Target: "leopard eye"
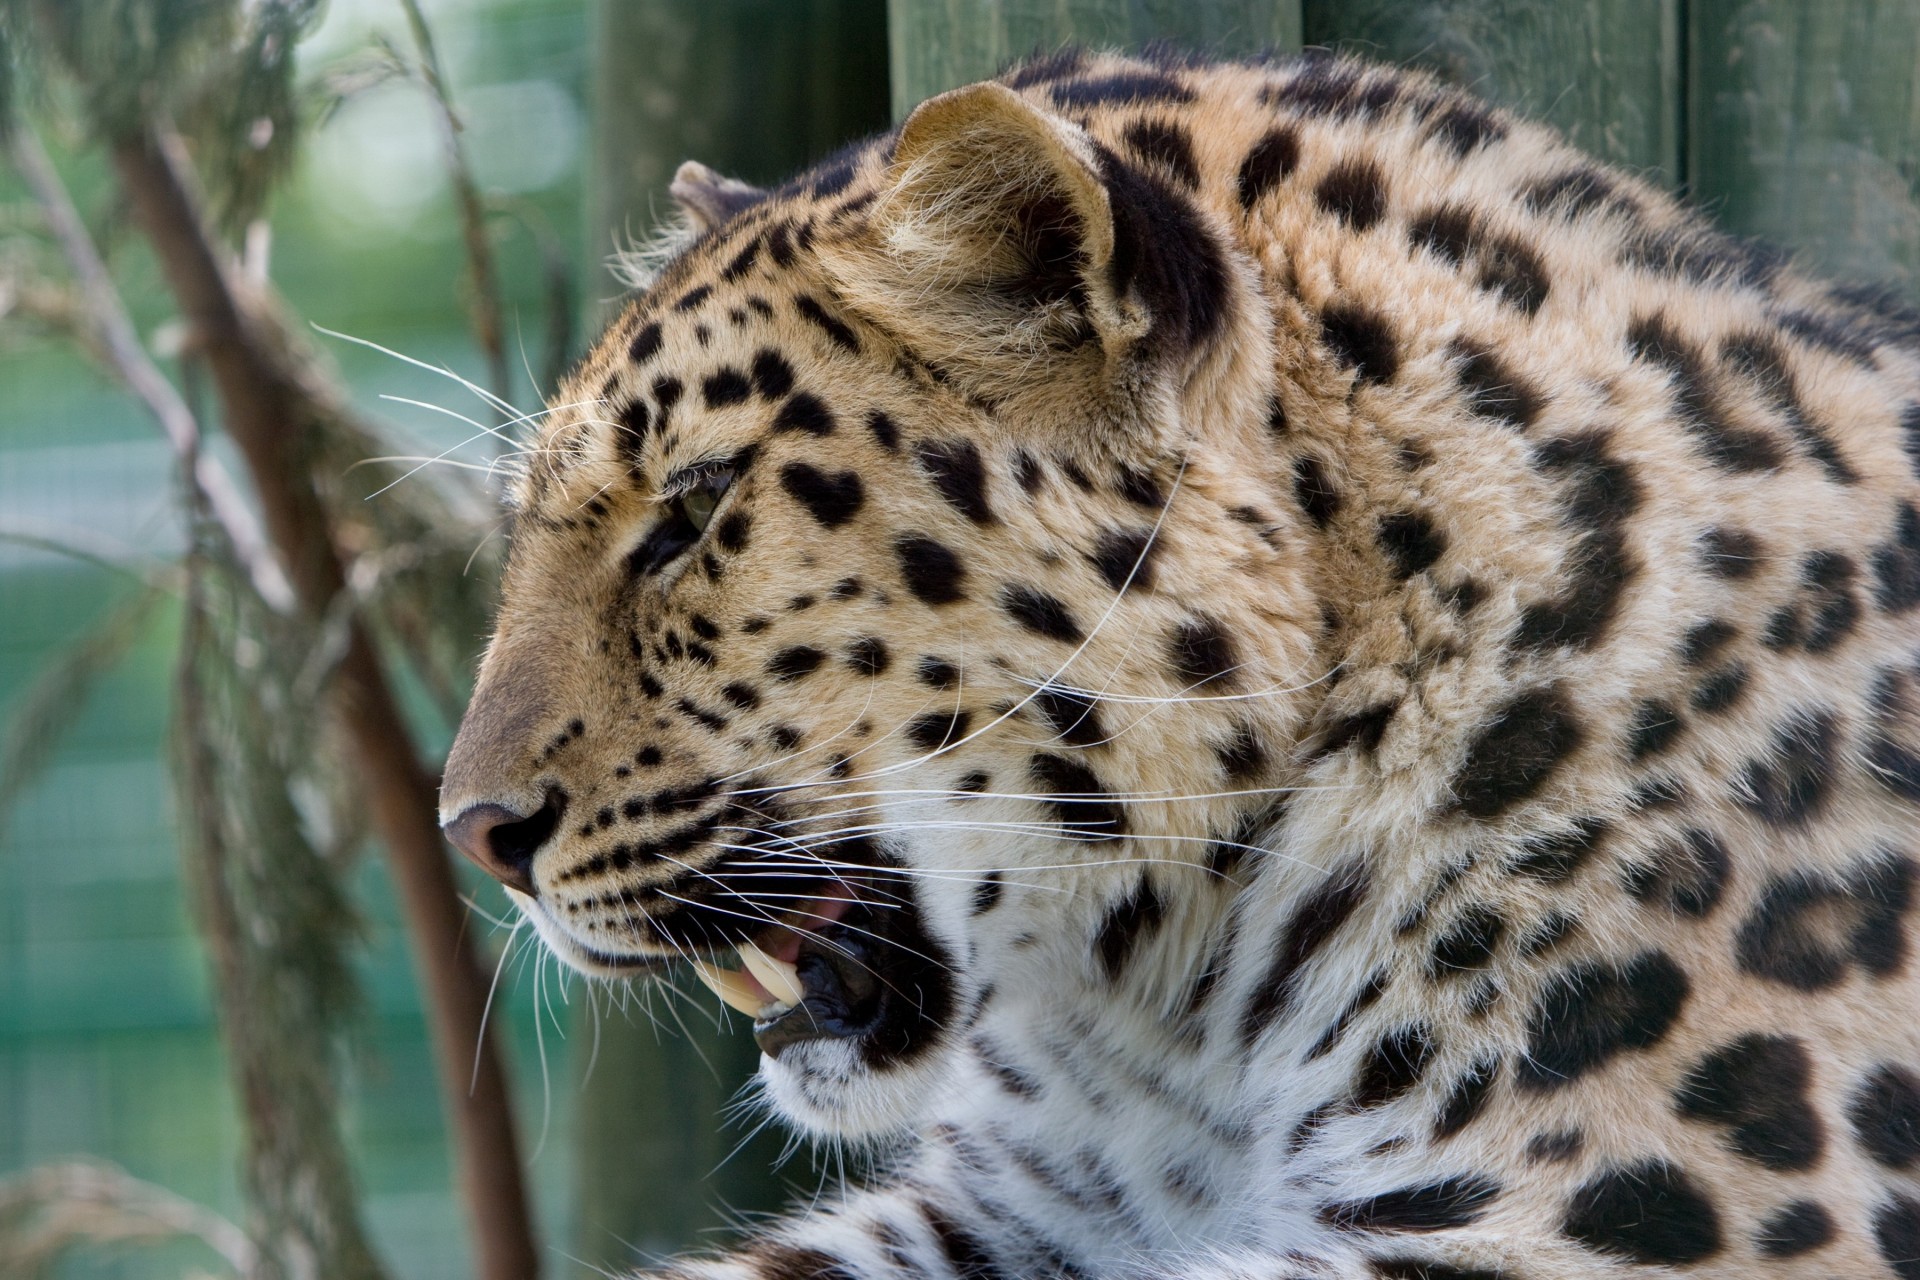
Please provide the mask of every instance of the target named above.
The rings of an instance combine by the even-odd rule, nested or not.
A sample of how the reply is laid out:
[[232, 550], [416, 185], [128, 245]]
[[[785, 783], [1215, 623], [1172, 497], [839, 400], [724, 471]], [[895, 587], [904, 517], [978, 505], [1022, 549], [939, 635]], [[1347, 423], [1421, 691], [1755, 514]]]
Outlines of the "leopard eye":
[[702, 480], [700, 484], [680, 496], [678, 503], [679, 511], [696, 532], [703, 532], [710, 521], [713, 513], [731, 482], [731, 472], [721, 472]]

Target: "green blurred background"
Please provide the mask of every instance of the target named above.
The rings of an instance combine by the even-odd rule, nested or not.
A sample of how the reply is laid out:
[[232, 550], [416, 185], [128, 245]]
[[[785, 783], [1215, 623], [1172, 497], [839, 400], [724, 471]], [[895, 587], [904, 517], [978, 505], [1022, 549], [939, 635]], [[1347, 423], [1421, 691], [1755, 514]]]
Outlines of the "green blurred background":
[[[1549, 117], [1592, 151], [1689, 190], [1736, 231], [1769, 236], [1844, 274], [1913, 290], [1920, 263], [1920, 3], [1896, 0], [892, 0], [435, 0], [427, 5], [479, 185], [513, 215], [495, 221], [517, 402], [532, 408], [555, 302], [543, 256], [561, 261], [574, 351], [619, 295], [602, 264], [621, 236], [643, 236], [665, 207], [664, 186], [677, 160], [693, 155], [751, 180], [771, 181], [942, 88], [990, 73], [1003, 58], [1068, 38], [1127, 45], [1170, 34], [1233, 52], [1305, 39], [1423, 63], [1500, 100]], [[79, 707], [51, 767], [30, 786], [0, 837], [0, 1174], [86, 1152], [239, 1219], [236, 1117], [173, 849], [163, 751], [176, 618], [162, 609], [127, 660]], [[637, 1010], [590, 1011], [582, 987], [523, 949], [504, 965], [493, 1020], [504, 1032], [550, 1275], [589, 1274], [696, 1241], [736, 1210], [761, 1210], [814, 1177], [803, 1154], [777, 1179], [765, 1173], [781, 1144], [765, 1139], [728, 1160], [746, 1130], [719, 1117], [752, 1066], [744, 1035], [658, 1036]], [[460, 233], [431, 106], [415, 84], [389, 83], [354, 95], [304, 146], [297, 174], [271, 205], [273, 281], [305, 319], [483, 379], [462, 311]], [[165, 448], [130, 400], [57, 342], [0, 340], [0, 523], [134, 567], [181, 550]], [[375, 1241], [397, 1277], [460, 1277], [470, 1272], [417, 994], [382, 863], [364, 855], [353, 879], [366, 930], [357, 961], [367, 997], [346, 1121]], [[126, 573], [0, 541], [0, 715], [16, 703], [32, 674], [131, 592]], [[462, 438], [453, 420], [379, 398], [397, 395], [477, 411], [453, 384], [359, 346], [323, 341], [359, 403], [431, 455]], [[348, 64], [379, 33], [406, 44], [405, 20], [394, 0], [335, 0], [301, 55], [304, 76]], [[152, 262], [125, 236], [113, 264], [143, 333], [163, 345], [170, 312]], [[67, 1265], [70, 1276], [180, 1275], [197, 1257], [185, 1249], [93, 1251]], [[97, 159], [75, 158], [47, 139], [82, 202], [97, 205], [106, 180]], [[453, 728], [429, 698], [414, 698], [423, 743], [438, 753]], [[487, 913], [506, 909], [499, 890], [469, 877], [470, 896]], [[0, 172], [0, 211], [18, 207], [23, 192]]]

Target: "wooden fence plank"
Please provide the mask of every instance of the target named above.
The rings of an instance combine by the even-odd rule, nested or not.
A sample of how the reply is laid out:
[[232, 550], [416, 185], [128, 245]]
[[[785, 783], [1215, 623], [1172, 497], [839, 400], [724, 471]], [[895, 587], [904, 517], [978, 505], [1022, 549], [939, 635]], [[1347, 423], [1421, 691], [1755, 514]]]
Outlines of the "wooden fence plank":
[[1305, 41], [1429, 69], [1492, 100], [1556, 125], [1577, 145], [1598, 157], [1642, 171], [1671, 186], [1683, 172], [1681, 92], [1682, 58], [1680, 0], [1360, 0], [1304, 0]]
[[1856, 279], [1894, 283], [1920, 296], [1920, 41], [1920, 3], [1902, 0], [1691, 0], [1690, 151], [1694, 195], [1730, 229], [1792, 247], [1823, 271]]
[[1012, 60], [1074, 42], [1096, 47], [1136, 48], [1160, 38], [1196, 51], [1228, 56], [1299, 47], [1301, 36], [1299, 0], [889, 0], [889, 33], [893, 113], [902, 119], [915, 104], [938, 92], [993, 76]]

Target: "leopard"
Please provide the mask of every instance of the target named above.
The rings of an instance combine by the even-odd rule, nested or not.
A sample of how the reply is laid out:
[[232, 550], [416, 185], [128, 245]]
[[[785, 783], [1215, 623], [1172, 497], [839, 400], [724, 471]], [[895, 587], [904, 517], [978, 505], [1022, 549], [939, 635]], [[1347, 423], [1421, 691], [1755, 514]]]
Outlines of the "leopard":
[[799, 1136], [868, 1153], [872, 1174], [650, 1274], [687, 1280], [1150, 1280], [1583, 1280], [1635, 1276], [1920, 1277], [1920, 964], [1914, 959], [1920, 766], [1920, 318], [1885, 286], [1828, 284], [1781, 253], [1722, 232], [1680, 198], [1427, 74], [1324, 53], [1239, 61], [1066, 49], [924, 101], [897, 126], [767, 190], [689, 162], [674, 178], [685, 230], [552, 400], [513, 479], [498, 617], [443, 776], [442, 823], [569, 967], [603, 981], [699, 982], [752, 1021], [763, 1099]]

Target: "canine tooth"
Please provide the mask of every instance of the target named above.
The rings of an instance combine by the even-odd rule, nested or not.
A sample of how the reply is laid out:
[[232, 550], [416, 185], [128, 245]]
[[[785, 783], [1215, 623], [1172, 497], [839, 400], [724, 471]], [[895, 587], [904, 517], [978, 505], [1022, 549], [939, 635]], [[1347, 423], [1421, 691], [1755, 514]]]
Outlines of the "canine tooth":
[[736, 1010], [751, 1017], [759, 1017], [764, 1006], [762, 998], [750, 988], [746, 976], [737, 971], [723, 968], [705, 961], [695, 960], [692, 967], [698, 979], [725, 1003]]
[[789, 1006], [800, 1003], [804, 996], [804, 989], [798, 978], [795, 965], [773, 958], [749, 940], [737, 944], [738, 954], [746, 969], [779, 1003]]

